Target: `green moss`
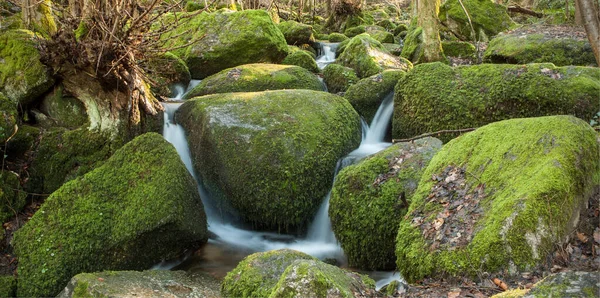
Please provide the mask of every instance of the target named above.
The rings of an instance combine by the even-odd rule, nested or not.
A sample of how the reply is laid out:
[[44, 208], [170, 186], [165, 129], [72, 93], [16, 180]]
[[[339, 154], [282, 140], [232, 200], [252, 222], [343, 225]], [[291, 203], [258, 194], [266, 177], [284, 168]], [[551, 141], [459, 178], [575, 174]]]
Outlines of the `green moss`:
[[21, 13], [17, 13], [12, 15], [4, 16], [3, 20], [0, 24], [0, 33], [9, 30], [20, 29], [24, 29], [23, 18], [22, 20]]
[[287, 56], [283, 61], [282, 64], [289, 65], [294, 65], [302, 67], [314, 73], [319, 73], [320, 70], [314, 58], [309, 54], [305, 51], [297, 51]]
[[403, 32], [409, 31], [408, 30], [408, 26], [405, 24], [398, 24], [393, 31], [394, 36], [398, 36]]
[[36, 38], [33, 32], [25, 30], [8, 30], [0, 35], [0, 60], [4, 62], [0, 64], [0, 93], [2, 93], [16, 104], [27, 104], [33, 101], [51, 87], [54, 82], [47, 69], [40, 61], [40, 55], [36, 47]]
[[[547, 117], [505, 120], [485, 126], [451, 141], [434, 157], [425, 171], [414, 195], [407, 215], [400, 224], [396, 248], [397, 264], [403, 277], [410, 283], [433, 275], [473, 276], [481, 272], [509, 272], [514, 275], [516, 270], [528, 270], [542, 263], [564, 239], [569, 235], [580, 210], [597, 181], [593, 181], [591, 173], [598, 171], [599, 161], [597, 157], [600, 152], [594, 131], [584, 122], [572, 116], [553, 116]], [[449, 204], [460, 203], [477, 192], [479, 197], [478, 205], [464, 207], [474, 211], [469, 215], [475, 220], [471, 229], [463, 233], [472, 233], [465, 241], [455, 245], [446, 241], [434, 247], [431, 240], [435, 233], [424, 236], [421, 229], [436, 219], [444, 209], [439, 200], [445, 200]], [[443, 173], [448, 166], [463, 167], [466, 181], [456, 193], [450, 192], [444, 197], [431, 196], [446, 179]], [[451, 227], [458, 222], [447, 219], [443, 224]], [[442, 180], [436, 179], [439, 174]]]
[[329, 39], [330, 42], [342, 42], [349, 39], [346, 35], [339, 33], [338, 33], [335, 32], [330, 34], [328, 39]]
[[1, 183], [0, 188], [0, 209], [0, 222], [4, 223], [11, 218], [15, 217], [22, 210], [26, 203], [26, 193], [22, 189], [18, 176], [13, 172], [4, 169], [0, 174], [0, 179]]
[[534, 285], [527, 294], [528, 297], [533, 297], [537, 298], [546, 297], [597, 297], [600, 292], [600, 288], [598, 281], [600, 278], [600, 274], [596, 271], [589, 272], [575, 271], [563, 272], [553, 274], [548, 276]]
[[306, 227], [330, 186], [337, 160], [355, 148], [360, 142], [360, 125], [358, 115], [344, 98], [327, 93], [309, 90], [278, 90], [262, 92], [232, 93], [203, 96], [186, 102], [177, 112], [176, 121], [182, 124], [186, 131], [196, 172], [216, 199], [225, 204], [221, 207], [227, 211], [225, 203], [231, 205], [241, 218], [259, 228], [282, 231], [291, 231]]
[[595, 58], [592, 49], [588, 40], [584, 38], [565, 37], [561, 38], [557, 38], [542, 33], [538, 34], [505, 34], [497, 37], [490, 41], [489, 45], [484, 54], [484, 61], [495, 63], [506, 63], [521, 64], [545, 62], [549, 62], [559, 66], [573, 65], [596, 66]]
[[526, 295], [529, 291], [529, 289], [512, 289], [492, 296], [492, 298], [520, 298]]
[[63, 96], [63, 86], [57, 86], [44, 97], [40, 106], [40, 110], [47, 115], [52, 123], [52, 126], [59, 126], [74, 129], [88, 124], [89, 122], [85, 107], [81, 101], [73, 97], [67, 96]]
[[0, 143], [3, 143], [12, 136], [15, 132], [18, 115], [17, 109], [15, 103], [11, 101], [5, 96], [0, 92]]
[[390, 32], [393, 32], [396, 27], [396, 24], [395, 24], [391, 21], [389, 19], [385, 19], [385, 20], [380, 21], [376, 23], [376, 25], [382, 27], [386, 30]]
[[193, 1], [195, 0], [191, 0], [186, 2], [185, 9], [186, 12], [192, 12], [203, 9], [205, 8], [204, 3]]
[[40, 129], [38, 128], [26, 125], [20, 125], [18, 129], [17, 133], [11, 138], [7, 144], [5, 151], [6, 158], [11, 161], [15, 161], [15, 159], [22, 158], [24, 154], [34, 149], [37, 140], [40, 134]]
[[[392, 137], [403, 138], [440, 130], [476, 127], [492, 122], [510, 118], [539, 116], [561, 114], [570, 114], [589, 121], [600, 108], [598, 97], [600, 90], [600, 69], [583, 67], [556, 67], [550, 64], [510, 65], [486, 64], [471, 66], [451, 67], [441, 63], [430, 63], [419, 65], [400, 80], [396, 86], [395, 105]], [[440, 137], [445, 141], [452, 139], [452, 134]]]
[[476, 49], [474, 45], [468, 42], [454, 41], [443, 41], [442, 46], [444, 53], [446, 56], [466, 58], [470, 58], [472, 59], [476, 58]]
[[431, 138], [417, 140], [413, 143], [398, 143], [383, 151], [345, 168], [337, 175], [332, 191], [329, 212], [333, 230], [347, 257], [349, 266], [366, 270], [390, 270], [395, 268], [395, 258], [394, 251], [397, 228], [408, 207], [407, 203], [417, 187], [423, 171], [431, 159], [441, 147], [441, 141]]
[[398, 44], [392, 43], [384, 43], [383, 45], [389, 53], [396, 56], [400, 56], [403, 48], [403, 46]]
[[398, 70], [389, 70], [381, 73], [361, 80], [350, 86], [344, 96], [352, 105], [357, 112], [364, 118], [367, 123], [371, 123], [379, 107], [387, 95], [393, 92], [396, 84], [405, 74], [405, 72]]
[[156, 57], [150, 59], [145, 66], [148, 77], [152, 83], [151, 85], [151, 89], [153, 93], [166, 97], [170, 97], [174, 96], [174, 92], [170, 88], [177, 83], [186, 87], [191, 79], [191, 76], [188, 68], [184, 61], [169, 51]]
[[298, 51], [302, 51], [308, 54], [314, 59], [316, 59], [316, 51], [311, 47], [310, 46], [306, 48], [301, 48], [298, 46], [288, 46], [288, 50], [289, 54], [287, 55], [294, 53]]
[[[323, 90], [323, 86], [317, 77], [306, 69], [298, 66], [269, 64], [248, 64], [224, 70], [205, 79], [185, 95], [185, 99], [210, 94], [236, 92], [250, 92], [270, 90], [289, 89], [307, 89], [321, 91]], [[295, 53], [303, 53], [301, 50]]]
[[297, 21], [291, 21], [280, 22], [277, 26], [284, 36], [286, 40], [287, 44], [291, 45], [312, 44], [315, 40], [312, 31], [312, 26], [296, 22]]
[[412, 63], [403, 58], [394, 56], [389, 54], [383, 45], [366, 34], [361, 34], [351, 39], [344, 51], [337, 59], [337, 63], [354, 69], [359, 77], [362, 78], [374, 75], [386, 69], [398, 69], [406, 71], [412, 68]]
[[[171, 52], [183, 59], [189, 68], [192, 78], [201, 79], [227, 68], [250, 63], [279, 63], [288, 55], [288, 49], [284, 36], [274, 23], [268, 13], [263, 10], [247, 10], [236, 12], [228, 10], [221, 10], [214, 13], [201, 13], [190, 18], [183, 18], [185, 14], [179, 14], [177, 22], [181, 22], [176, 29], [162, 36], [166, 49], [177, 48]], [[175, 16], [171, 13], [163, 16], [154, 27], [160, 26], [160, 22], [167, 23], [176, 23]]]
[[380, 30], [370, 30], [366, 32], [376, 40], [380, 42], [381, 43], [394, 43], [394, 35], [386, 31]]
[[17, 281], [15, 277], [11, 275], [4, 275], [0, 276], [0, 297], [15, 297], [16, 295]]
[[74, 31], [75, 38], [78, 42], [87, 35], [88, 31], [89, 33], [89, 29], [88, 27], [84, 21], [80, 21], [79, 25], [78, 26]]
[[472, 40], [476, 39], [484, 42], [486, 39], [510, 28], [515, 25], [508, 14], [505, 6], [486, 0], [461, 0], [469, 14], [470, 18], [473, 25], [476, 36], [472, 36], [472, 30], [467, 16], [458, 0], [447, 0], [440, 8], [439, 16], [440, 22], [448, 27], [452, 32], [463, 40]]
[[358, 35], [366, 32], [366, 30], [365, 26], [357, 26], [355, 27], [351, 27], [347, 29], [344, 31], [344, 35], [350, 38], [354, 37]]
[[324, 81], [328, 88], [329, 92], [336, 94], [340, 92], [345, 92], [350, 86], [359, 81], [355, 71], [351, 68], [342, 66], [342, 65], [332, 63], [332, 64], [327, 65], [323, 71], [323, 75]]
[[351, 39], [346, 39], [339, 43], [337, 48], [336, 49], [336, 57], [338, 57], [342, 54], [346, 47], [350, 42]]
[[296, 260], [316, 260], [312, 257], [300, 252], [288, 249], [287, 249], [252, 254], [240, 262], [236, 268], [229, 272], [223, 281], [221, 288], [221, 294], [225, 297], [268, 297], [273, 290], [284, 271]]
[[156, 133], [148, 133], [133, 140], [120, 149], [100, 167], [65, 184], [49, 197], [26, 225], [16, 232], [13, 240], [15, 252], [19, 260], [18, 296], [55, 296], [76, 273], [121, 269], [145, 269], [161, 260], [175, 257], [185, 249], [192, 248], [207, 239], [206, 220], [195, 182], [181, 161], [174, 147]]
[[413, 62], [418, 62], [421, 58], [423, 54], [422, 41], [422, 27], [411, 27], [408, 32], [404, 40], [404, 43], [402, 51], [401, 56]]

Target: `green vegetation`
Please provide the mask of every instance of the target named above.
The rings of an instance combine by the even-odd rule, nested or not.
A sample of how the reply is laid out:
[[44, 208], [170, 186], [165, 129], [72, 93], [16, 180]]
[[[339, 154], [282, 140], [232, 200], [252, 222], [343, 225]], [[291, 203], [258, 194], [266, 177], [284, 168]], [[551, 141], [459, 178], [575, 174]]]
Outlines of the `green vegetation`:
[[312, 44], [315, 40], [313, 35], [313, 31], [312, 26], [296, 22], [297, 21], [291, 21], [280, 22], [277, 26], [284, 36], [287, 44], [292, 45]]
[[357, 112], [364, 118], [367, 123], [371, 123], [379, 107], [387, 95], [393, 92], [396, 84], [405, 74], [405, 72], [400, 70], [389, 70], [361, 80], [350, 86], [344, 96], [352, 105]]
[[22, 210], [26, 203], [26, 193], [22, 189], [18, 176], [13, 172], [4, 169], [0, 174], [0, 222], [5, 222], [14, 217]]
[[148, 61], [146, 74], [152, 83], [151, 88], [152, 92], [165, 97], [172, 97], [173, 93], [170, 88], [175, 84], [180, 84], [186, 87], [191, 79], [191, 76], [188, 68], [184, 61], [177, 56], [170, 52], [167, 52], [155, 58]]
[[327, 65], [323, 71], [323, 75], [324, 81], [328, 87], [328, 91], [335, 94], [346, 91], [350, 86], [359, 81], [355, 71], [351, 68], [342, 66], [342, 65], [332, 63], [332, 64]]
[[461, 0], [469, 14], [475, 32], [474, 36], [466, 14], [458, 0], [447, 0], [440, 8], [439, 16], [440, 22], [463, 40], [471, 41], [475, 39], [480, 41], [484, 41], [493, 36], [514, 26], [515, 24], [508, 15], [506, 7], [491, 1], [483, 0]]
[[445, 56], [456, 57], [475, 59], [476, 57], [476, 48], [472, 43], [459, 41], [443, 41], [442, 46]]
[[[314, 73], [319, 73], [320, 70], [314, 58], [306, 51], [299, 50], [294, 52], [293, 52], [286, 57], [282, 62], [282, 64], [289, 65], [294, 65], [299, 66]], [[308, 89], [313, 89], [311, 88], [305, 88]]]
[[342, 54], [337, 58], [337, 63], [347, 67], [353, 68], [356, 72], [359, 78], [364, 78], [374, 75], [386, 69], [398, 69], [408, 71], [413, 67], [411, 62], [403, 58], [394, 56], [388, 53], [384, 46], [379, 42], [374, 39], [367, 34], [361, 34], [351, 39], [345, 48]]

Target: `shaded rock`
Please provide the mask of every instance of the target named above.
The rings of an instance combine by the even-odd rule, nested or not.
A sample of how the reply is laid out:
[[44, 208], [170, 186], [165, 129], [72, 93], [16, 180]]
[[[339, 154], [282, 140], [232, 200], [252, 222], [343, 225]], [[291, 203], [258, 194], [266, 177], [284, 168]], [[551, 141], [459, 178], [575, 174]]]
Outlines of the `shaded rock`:
[[125, 145], [103, 164], [85, 175], [67, 183], [48, 197], [42, 206], [26, 224], [13, 235], [14, 250], [19, 259], [19, 273], [18, 296], [56, 296], [72, 277], [78, 273], [106, 270], [126, 270], [147, 268], [161, 260], [175, 257], [186, 249], [195, 247], [207, 240], [206, 219], [194, 180], [185, 167], [173, 146], [156, 133], [148, 133], [137, 138]]
[[359, 80], [354, 69], [337, 64], [332, 63], [332, 64], [327, 65], [323, 71], [323, 75], [324, 81], [328, 88], [328, 92], [336, 94], [341, 92], [345, 92], [350, 86], [359, 81]]
[[[495, 121], [512, 118], [564, 114], [571, 114], [583, 119], [589, 121], [600, 108], [600, 103], [597, 96], [600, 92], [600, 69], [583, 67], [557, 67], [551, 64], [509, 65], [487, 64], [468, 66], [451, 67], [441, 63], [430, 63], [419, 65], [400, 80], [395, 90], [395, 105], [392, 138], [404, 138], [441, 130], [477, 127]], [[444, 141], [451, 139], [453, 135], [444, 135], [439, 137]]]
[[329, 213], [333, 230], [345, 253], [348, 258], [348, 265], [352, 267], [367, 270], [391, 270], [395, 268], [395, 241], [397, 234], [397, 228], [408, 207], [411, 197], [418, 185], [422, 173], [431, 159], [442, 147], [442, 142], [434, 138], [423, 138], [410, 143], [398, 143], [355, 164], [342, 169], [335, 179], [330, 202]]
[[337, 63], [354, 69], [359, 77], [362, 78], [376, 74], [386, 69], [398, 69], [406, 71], [412, 68], [412, 63], [406, 59], [389, 54], [383, 45], [366, 34], [361, 34], [351, 39], [347, 46], [337, 60]]
[[315, 40], [313, 33], [312, 26], [304, 24], [291, 20], [289, 21], [280, 22], [277, 26], [284, 36], [287, 44], [291, 45], [312, 44]]
[[344, 35], [350, 38], [354, 37], [358, 35], [366, 32], [366, 26], [355, 26], [357, 27], [352, 27], [348, 28], [344, 31]]
[[396, 56], [400, 56], [403, 48], [403, 46], [399, 44], [393, 43], [383, 43], [383, 45], [387, 51], [391, 54]]
[[456, 57], [474, 59], [476, 58], [476, 49], [474, 45], [468, 42], [454, 41], [442, 41], [442, 47], [445, 55], [447, 56]]
[[433, 158], [424, 173], [411, 202], [407, 215], [400, 224], [396, 247], [397, 265], [403, 277], [411, 283], [428, 276], [474, 276], [479, 272], [516, 274], [543, 264], [548, 256], [567, 239], [577, 223], [580, 211], [591, 194], [594, 186], [600, 184], [599, 178], [596, 174], [600, 162], [597, 157], [600, 151], [594, 130], [585, 122], [572, 116], [552, 116], [548, 117], [515, 119], [492, 123], [451, 141]]
[[59, 126], [73, 129], [87, 124], [89, 120], [87, 114], [85, 107], [81, 101], [64, 93], [64, 90], [62, 86], [58, 86], [45, 96], [40, 105], [40, 109], [49, 119], [53, 126]]
[[22, 189], [18, 176], [13, 172], [4, 169], [0, 174], [0, 222], [4, 223], [11, 218], [16, 216], [22, 210], [26, 203], [27, 194]]
[[324, 87], [317, 77], [306, 69], [298, 66], [270, 64], [248, 64], [226, 69], [203, 80], [183, 97], [186, 99], [208, 94], [238, 92], [248, 92], [283, 89], [306, 89], [322, 91]]
[[360, 143], [360, 125], [358, 115], [344, 98], [327, 93], [309, 90], [280, 90], [274, 91], [218, 94], [195, 98], [183, 104], [176, 114], [176, 121], [182, 124], [186, 131], [195, 170], [225, 213], [230, 210], [225, 206], [230, 205], [241, 218], [258, 228], [282, 231], [305, 227], [330, 187], [337, 160], [355, 148]]
[[12, 101], [7, 98], [4, 94], [0, 93], [0, 142], [3, 143], [12, 136], [15, 132], [15, 127], [17, 123], [18, 114], [17, 109], [17, 105]]
[[398, 81], [405, 75], [405, 71], [395, 70], [389, 70], [361, 80], [349, 87], [344, 96], [352, 105], [357, 112], [364, 118], [367, 123], [371, 123], [379, 107], [387, 95], [394, 91], [394, 88]]
[[550, 275], [534, 285], [528, 293], [523, 296], [527, 298], [542, 297], [597, 297], [600, 293], [600, 273], [596, 271], [597, 272], [563, 272]]
[[507, 12], [507, 8], [500, 4], [485, 0], [461, 0], [469, 14], [470, 18], [475, 31], [475, 36], [473, 36], [469, 20], [458, 0], [447, 0], [440, 8], [439, 16], [440, 22], [462, 40], [471, 41], [476, 39], [480, 41], [486, 41], [488, 38], [508, 29], [515, 24], [511, 19]]
[[45, 92], [53, 85], [54, 81], [48, 68], [40, 62], [40, 54], [35, 46], [36, 38], [33, 32], [26, 30], [8, 30], [0, 35], [0, 77], [0, 93], [2, 93], [15, 104], [26, 104], [30, 103]]
[[171, 89], [173, 85], [178, 84], [185, 86], [187, 86], [191, 80], [191, 76], [188, 68], [184, 61], [174, 54], [170, 52], [167, 52], [159, 56], [149, 60], [146, 67], [149, 80], [152, 82], [151, 89], [154, 93], [164, 97], [172, 97], [176, 94]]
[[296, 51], [287, 56], [283, 61], [282, 64], [289, 65], [294, 65], [299, 66], [310, 71], [314, 73], [319, 73], [320, 70], [314, 58], [310, 54], [305, 51]]
[[78, 297], [129, 297], [133, 296], [148, 297], [183, 297], [212, 298], [220, 297], [219, 288], [220, 286], [218, 281], [206, 273], [189, 273], [182, 271], [156, 270], [149, 270], [147, 271], [109, 271], [94, 273], [81, 273], [74, 276], [69, 282], [63, 291], [57, 297], [61, 298]]

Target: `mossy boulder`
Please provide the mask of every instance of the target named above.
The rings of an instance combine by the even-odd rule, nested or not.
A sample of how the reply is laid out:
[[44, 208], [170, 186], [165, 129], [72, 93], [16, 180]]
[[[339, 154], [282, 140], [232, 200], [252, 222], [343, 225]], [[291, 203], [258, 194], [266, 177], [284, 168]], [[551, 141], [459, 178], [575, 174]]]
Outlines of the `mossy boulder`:
[[[400, 80], [395, 90], [395, 105], [392, 134], [393, 138], [404, 138], [440, 130], [478, 127], [491, 122], [512, 118], [565, 114], [570, 114], [589, 121], [600, 108], [598, 97], [600, 93], [600, 69], [584, 67], [557, 67], [552, 64], [509, 65], [491, 64], [453, 67], [440, 63], [429, 63], [419, 65]], [[444, 141], [450, 140], [452, 135], [441, 136]]]
[[405, 24], [398, 24], [393, 30], [393, 32], [394, 36], [398, 36], [402, 33], [408, 31], [408, 26]]
[[[297, 51], [288, 55], [282, 62], [282, 64], [289, 65], [295, 65], [301, 67], [314, 73], [319, 73], [320, 71], [315, 59], [310, 54], [305, 51]], [[312, 88], [307, 88], [310, 89]]]
[[372, 25], [376, 22], [375, 21], [372, 15], [366, 12], [362, 11], [363, 12], [358, 12], [354, 14], [349, 15], [342, 26], [341, 31], [343, 31], [349, 28], [366, 25]]
[[79, 273], [106, 270], [129, 270], [144, 269], [164, 259], [174, 258], [186, 249], [195, 247], [207, 240], [207, 223], [195, 182], [181, 161], [174, 147], [156, 133], [148, 133], [134, 139], [119, 150], [101, 166], [83, 176], [67, 183], [49, 197], [26, 225], [16, 232], [13, 240], [15, 252], [19, 259], [18, 296], [56, 296], [67, 283], [71, 277]]
[[387, 95], [393, 92], [395, 86], [400, 79], [405, 75], [405, 71], [395, 70], [389, 70], [361, 80], [349, 87], [344, 96], [352, 105], [357, 112], [364, 118], [367, 123], [371, 123], [379, 107]]
[[10, 275], [1, 275], [0, 278], [0, 297], [16, 297], [17, 281], [17, 280], [14, 276]]
[[392, 33], [382, 30], [367, 30], [367, 33], [374, 39], [380, 42], [381, 43], [394, 43], [394, 37]]
[[329, 41], [332, 42], [341, 42], [345, 40], [349, 39], [347, 36], [341, 33], [334, 32], [334, 33], [329, 34]]
[[398, 143], [355, 164], [342, 169], [336, 178], [332, 191], [329, 212], [333, 230], [345, 253], [348, 258], [348, 265], [352, 267], [367, 270], [390, 270], [395, 269], [395, 241], [400, 221], [408, 209], [410, 198], [416, 189], [422, 174], [431, 159], [442, 147], [442, 142], [434, 138], [424, 138], [414, 142]]
[[0, 142], [4, 143], [15, 132], [15, 126], [17, 122], [18, 117], [17, 106], [14, 102], [8, 99], [4, 94], [0, 93]]
[[[19, 29], [24, 29], [23, 19], [20, 12], [16, 14], [12, 14], [4, 16], [2, 16], [4, 21], [0, 23], [0, 32], [3, 32], [8, 30]], [[8, 2], [3, 2], [6, 3]]]
[[417, 27], [411, 26], [408, 30], [403, 42], [403, 48], [401, 53], [401, 57], [403, 57], [414, 63], [418, 63], [420, 60], [423, 54], [422, 38], [423, 28], [421, 27]]
[[447, 0], [440, 8], [439, 16], [440, 22], [462, 40], [469, 41], [476, 39], [481, 41], [485, 41], [489, 38], [516, 25], [508, 14], [506, 6], [487, 0], [461, 0], [469, 14], [472, 25], [475, 32], [475, 36], [473, 36], [469, 20], [463, 9], [459, 0]]
[[186, 99], [204, 95], [219, 93], [240, 92], [250, 92], [270, 90], [289, 89], [307, 89], [321, 91], [323, 90], [323, 86], [318, 77], [306, 69], [298, 66], [270, 64], [247, 64], [224, 70], [216, 74], [210, 76], [203, 80], [185, 95]]
[[476, 47], [472, 43], [459, 41], [442, 41], [442, 47], [445, 55], [447, 56], [464, 58], [475, 59], [476, 57]]
[[[186, 62], [192, 77], [196, 79], [202, 79], [227, 68], [250, 63], [279, 63], [288, 55], [288, 49], [284, 36], [274, 23], [268, 13], [263, 10], [254, 10], [234, 11], [223, 9], [213, 13], [202, 13], [187, 19], [179, 19], [180, 24], [171, 32], [162, 36], [166, 48], [183, 47], [172, 51]], [[158, 22], [169, 23], [175, 22], [175, 15], [166, 13]]]
[[53, 125], [74, 129], [87, 124], [89, 121], [85, 107], [82, 102], [75, 98], [64, 93], [64, 90], [62, 86], [57, 86], [51, 90], [43, 99], [40, 105], [40, 109], [49, 119]]
[[[585, 35], [581, 36], [564, 36], [559, 38], [543, 33], [511, 33], [509, 34], [502, 34], [491, 40], [484, 54], [484, 61], [495, 63], [525, 64], [530, 63], [549, 62], [559, 66], [573, 65], [596, 66], [595, 58], [590, 44]], [[539, 32], [543, 32], [542, 28]]]
[[148, 270], [146, 271], [108, 271], [93, 273], [81, 273], [76, 275], [72, 278], [64, 289], [57, 297], [59, 298], [82, 297], [123, 297], [130, 296], [153, 297], [220, 297], [219, 292], [220, 285], [218, 281], [207, 273], [189, 273], [182, 271], [158, 270]]
[[17, 216], [17, 213], [21, 211], [25, 205], [27, 195], [22, 189], [18, 176], [13, 172], [6, 170], [0, 172], [0, 221], [3, 223], [11, 218]]
[[600, 150], [596, 134], [588, 124], [574, 116], [550, 116], [546, 117], [511, 119], [490, 124], [450, 141], [430, 162], [412, 199], [407, 215], [400, 224], [396, 247], [397, 265], [403, 277], [411, 283], [428, 276], [475, 276], [480, 272], [517, 274], [541, 265], [571, 234], [577, 223], [580, 211], [596, 186], [600, 183], [599, 158]]
[[327, 86], [329, 92], [336, 94], [341, 92], [345, 92], [350, 86], [359, 81], [359, 79], [354, 69], [337, 64], [333, 63], [326, 66], [323, 71], [323, 77], [324, 81]]
[[387, 18], [376, 23], [376, 25], [385, 29], [386, 31], [393, 32], [396, 27], [396, 24], [395, 24]]
[[361, 25], [362, 26], [351, 27], [346, 29], [343, 34], [348, 37], [351, 38], [366, 32], [366, 27]]
[[308, 54], [314, 59], [316, 59], [317, 54], [315, 49], [314, 48], [310, 46], [305, 48], [301, 48], [298, 46], [288, 46], [288, 50], [289, 54], [287, 55], [294, 53], [298, 51], [302, 51]]
[[287, 267], [269, 296], [273, 298], [294, 297], [366, 297], [375, 295], [375, 282], [368, 277], [352, 272], [344, 270], [332, 265], [316, 260], [299, 259], [295, 261]]
[[600, 275], [599, 271], [591, 272], [573, 271], [575, 272], [562, 272], [553, 274], [548, 276], [541, 281], [535, 284], [523, 297], [533, 298], [534, 297], [586, 297], [590, 298], [597, 297], [600, 292]]
[[400, 56], [403, 49], [403, 46], [399, 44], [393, 43], [384, 43], [382, 44], [389, 53], [395, 56]]
[[42, 131], [39, 128], [27, 125], [20, 125], [17, 132], [7, 143], [5, 150], [5, 154], [8, 161], [15, 162], [16, 159], [22, 159], [24, 155], [30, 152], [36, 148], [36, 143]]
[[288, 249], [277, 250], [252, 254], [243, 260], [231, 271], [227, 275], [224, 279], [221, 286], [221, 294], [225, 297], [268, 297], [273, 290], [284, 271], [296, 260], [316, 260], [315, 258], [304, 253]]
[[154, 93], [164, 97], [173, 97], [175, 93], [171, 89], [176, 83], [184, 86], [188, 85], [191, 79], [191, 76], [188, 68], [184, 61], [174, 54], [170, 52], [167, 52], [156, 57], [151, 58], [147, 63], [146, 67], [149, 80], [152, 82], [151, 89]]
[[313, 31], [312, 26], [304, 24], [292, 20], [288, 21], [280, 22], [277, 26], [284, 36], [287, 44], [292, 45], [310, 44], [314, 43], [315, 39], [313, 35]]
[[40, 55], [36, 47], [36, 36], [33, 32], [25, 30], [8, 30], [0, 35], [0, 71], [0, 92], [10, 99], [15, 104], [26, 104], [30, 103], [45, 92], [53, 85], [54, 81], [47, 67], [40, 62]]
[[338, 44], [337, 48], [336, 49], [336, 57], [339, 57], [344, 51], [347, 45], [350, 43], [351, 39], [350, 38], [345, 40], [344, 40]]
[[337, 58], [337, 63], [354, 69], [360, 78], [368, 77], [376, 74], [386, 69], [398, 69], [406, 71], [412, 69], [412, 63], [406, 59], [389, 54], [383, 45], [366, 34], [361, 34], [351, 39], [345, 48], [342, 54]]
[[182, 124], [186, 131], [195, 170], [224, 211], [228, 211], [226, 206], [230, 205], [242, 219], [258, 228], [283, 231], [301, 229], [307, 225], [330, 186], [337, 160], [358, 146], [360, 139], [360, 129], [359, 116], [344, 98], [327, 93], [309, 90], [280, 90], [276, 91], [219, 94], [195, 98], [183, 104], [176, 114], [176, 121]]

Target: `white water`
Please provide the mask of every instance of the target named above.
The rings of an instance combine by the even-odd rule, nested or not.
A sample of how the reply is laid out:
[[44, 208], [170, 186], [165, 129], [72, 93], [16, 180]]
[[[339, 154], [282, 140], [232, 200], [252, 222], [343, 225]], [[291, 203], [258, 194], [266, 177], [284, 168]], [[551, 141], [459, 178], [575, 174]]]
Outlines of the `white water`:
[[339, 43], [333, 43], [319, 42], [319, 44], [321, 48], [319, 55], [316, 60], [317, 64], [320, 69], [324, 69], [326, 66], [335, 61], [335, 53]]

